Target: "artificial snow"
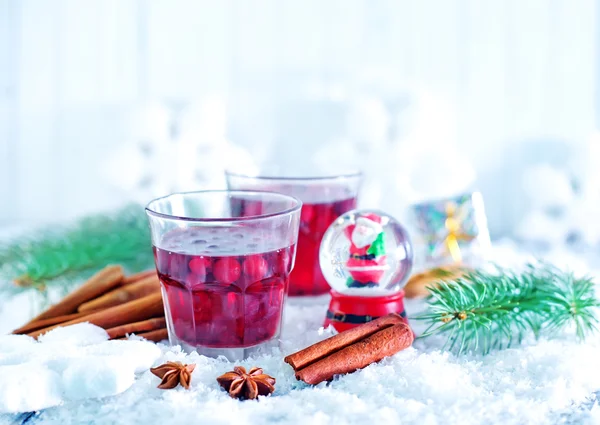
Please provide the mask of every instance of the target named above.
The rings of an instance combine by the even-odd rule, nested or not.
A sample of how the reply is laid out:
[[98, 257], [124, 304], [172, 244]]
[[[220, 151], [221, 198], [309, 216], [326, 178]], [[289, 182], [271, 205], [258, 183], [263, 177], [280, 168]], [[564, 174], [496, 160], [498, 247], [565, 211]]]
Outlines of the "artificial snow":
[[58, 327], [44, 334], [37, 339], [41, 342], [50, 344], [57, 343], [68, 345], [72, 345], [83, 346], [102, 342], [108, 340], [108, 335], [105, 330], [101, 328], [88, 323], [81, 323], [65, 327]]
[[135, 371], [130, 362], [123, 362], [116, 356], [86, 356], [88, 357], [77, 359], [73, 359], [65, 370], [62, 375], [62, 381], [65, 398], [71, 400], [81, 400], [89, 398], [97, 398], [104, 397], [121, 393], [129, 388], [133, 383], [135, 379]]
[[25, 412], [40, 410], [75, 400], [96, 399], [119, 394], [131, 387], [135, 380], [136, 373], [147, 371], [162, 354], [161, 349], [150, 341], [107, 341], [108, 336], [102, 328], [86, 323], [57, 328], [40, 337], [38, 341], [30, 337], [21, 335], [0, 335], [0, 413]]
[[[216, 359], [182, 352], [180, 348], [143, 341], [134, 336], [127, 341], [106, 341], [99, 337], [101, 332], [90, 327], [85, 346], [74, 344], [71, 338], [75, 331], [64, 330], [42, 343], [20, 336], [0, 336], [0, 410], [6, 412], [38, 410], [51, 405], [35, 414], [0, 414], [0, 422], [34, 425], [77, 423], [88, 424], [234, 424], [238, 425], [271, 423], [284, 424], [444, 424], [600, 424], [600, 412], [596, 396], [600, 388], [600, 334], [580, 344], [569, 334], [552, 340], [527, 340], [521, 347], [493, 352], [487, 356], [475, 355], [456, 356], [442, 350], [443, 338], [436, 337], [415, 341], [413, 347], [362, 370], [313, 387], [297, 381], [290, 366], [283, 362], [284, 356], [331, 335], [333, 330], [320, 328], [329, 300], [322, 298], [309, 303], [305, 300], [290, 300], [287, 306], [280, 347], [262, 353], [253, 358], [234, 363], [247, 367], [258, 366], [277, 379], [275, 393], [256, 401], [240, 401], [232, 399], [217, 384], [216, 377], [233, 368], [234, 364], [223, 358]], [[148, 368], [170, 360], [196, 364], [190, 389], [158, 390], [160, 380], [149, 372]], [[512, 264], [529, 258], [517, 255], [509, 245], [496, 251], [499, 264]], [[577, 270], [599, 275], [572, 256], [557, 251], [549, 257], [574, 266]], [[25, 364], [2, 365], [1, 360], [23, 352]], [[409, 316], [422, 310], [423, 302], [409, 300], [406, 305]], [[411, 322], [417, 333], [423, 331], [422, 324]], [[35, 382], [38, 388], [29, 387], [29, 382]], [[68, 343], [61, 344], [61, 333]]]
[[28, 362], [17, 365], [0, 366], [0, 413], [5, 412], [22, 412], [33, 411], [56, 405], [60, 403], [62, 399], [61, 388], [61, 378], [59, 374], [42, 364], [38, 364], [34, 362]]
[[131, 340], [127, 341], [119, 340], [106, 341], [102, 343], [86, 348], [90, 355], [117, 356], [122, 363], [126, 363], [137, 373], [143, 372], [152, 367], [157, 358], [161, 357], [161, 350], [157, 345], [141, 339], [139, 340]]

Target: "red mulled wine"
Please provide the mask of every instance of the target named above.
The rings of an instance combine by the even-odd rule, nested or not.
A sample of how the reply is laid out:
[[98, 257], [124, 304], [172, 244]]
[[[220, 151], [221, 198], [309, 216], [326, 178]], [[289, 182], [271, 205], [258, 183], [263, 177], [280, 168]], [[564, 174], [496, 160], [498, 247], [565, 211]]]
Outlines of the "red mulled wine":
[[314, 204], [304, 203], [301, 212], [295, 267], [290, 277], [290, 283], [289, 294], [293, 296], [318, 295], [329, 292], [330, 287], [323, 275], [319, 262], [319, 251], [322, 238], [328, 227], [340, 216], [356, 207], [357, 199], [354, 197], [328, 203], [320, 203]]
[[[294, 296], [319, 295], [329, 292], [330, 288], [321, 271], [319, 260], [319, 251], [322, 238], [326, 230], [336, 218], [356, 207], [357, 201], [356, 197], [331, 202], [319, 203], [304, 202], [302, 206], [295, 264], [294, 269], [290, 276], [289, 295]], [[233, 200], [234, 209], [235, 213], [245, 217], [263, 214], [261, 203], [242, 200]]]
[[163, 290], [163, 298], [171, 314], [171, 330], [181, 342], [194, 346], [221, 348], [250, 347], [267, 341], [278, 335], [293, 254], [294, 246], [279, 248], [276, 240], [272, 240], [261, 229], [246, 226], [237, 228], [192, 228], [172, 231], [164, 235], [159, 247], [154, 247], [156, 263]]

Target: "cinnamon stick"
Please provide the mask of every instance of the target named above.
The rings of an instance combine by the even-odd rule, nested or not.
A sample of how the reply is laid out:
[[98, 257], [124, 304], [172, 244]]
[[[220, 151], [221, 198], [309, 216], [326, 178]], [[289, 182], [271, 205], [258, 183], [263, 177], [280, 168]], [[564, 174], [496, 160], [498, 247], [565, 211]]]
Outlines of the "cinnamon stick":
[[54, 325], [66, 322], [78, 318], [84, 315], [81, 313], [68, 314], [70, 315], [59, 316], [47, 319], [38, 320], [38, 321], [31, 322], [17, 329], [16, 329], [11, 333], [15, 334], [25, 334]]
[[86, 322], [92, 323], [105, 329], [108, 329], [125, 324], [139, 322], [154, 317], [158, 317], [164, 314], [164, 310], [163, 306], [161, 293], [155, 293], [148, 296], [100, 311], [90, 313], [73, 320], [60, 324], [41, 329], [28, 334], [29, 336], [37, 337], [59, 326], [68, 326], [74, 324]]
[[350, 373], [363, 368], [388, 356], [395, 354], [411, 345], [414, 338], [412, 331], [406, 324], [401, 323], [384, 328], [362, 340], [354, 343], [302, 369], [296, 371], [296, 378], [312, 385], [331, 380], [336, 375]]
[[160, 284], [158, 278], [155, 273], [133, 283], [123, 286], [121, 286], [114, 289], [97, 298], [81, 304], [78, 308], [78, 312], [83, 313], [88, 313], [101, 310], [121, 304], [160, 291]]
[[164, 329], [160, 329], [148, 332], [138, 334], [138, 336], [142, 337], [150, 341], [157, 342], [159, 342], [168, 339], [168, 331], [165, 327]]
[[79, 305], [97, 297], [112, 289], [118, 285], [124, 277], [122, 266], [111, 265], [106, 267], [97, 273], [81, 286], [61, 300], [60, 302], [52, 306], [47, 310], [30, 321], [27, 325], [40, 320], [76, 313]]
[[166, 327], [166, 320], [163, 316], [163, 318], [157, 318], [149, 319], [144, 321], [127, 324], [108, 329], [107, 332], [110, 339], [113, 339], [125, 336], [128, 334], [152, 331], [164, 328]]
[[404, 323], [402, 318], [396, 314], [390, 314], [341, 333], [308, 347], [298, 352], [285, 357], [284, 361], [289, 364], [296, 370], [301, 369], [328, 356], [341, 349], [359, 341], [383, 329], [400, 323]]
[[156, 270], [152, 269], [153, 270], [148, 270], [140, 272], [127, 276], [124, 277], [120, 285], [121, 286], [125, 286], [151, 276], [157, 276]]

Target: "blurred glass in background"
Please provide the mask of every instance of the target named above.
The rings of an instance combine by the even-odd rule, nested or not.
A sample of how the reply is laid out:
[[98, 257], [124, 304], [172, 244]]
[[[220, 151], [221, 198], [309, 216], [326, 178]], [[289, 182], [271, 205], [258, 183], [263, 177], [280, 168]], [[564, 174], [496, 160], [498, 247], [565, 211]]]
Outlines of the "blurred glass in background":
[[559, 2], [510, 0], [493, 2], [463, 1], [275, 0], [247, 1], [71, 0], [32, 1], [0, 0], [0, 226], [37, 224], [50, 219], [64, 219], [134, 200], [143, 202], [172, 191], [225, 187], [224, 168], [250, 172], [265, 166], [311, 170], [360, 166], [367, 178], [361, 195], [362, 207], [379, 207], [399, 216], [414, 202], [454, 195], [477, 187], [484, 195], [492, 235], [548, 244], [571, 242], [598, 245], [600, 235], [600, 172], [596, 165], [600, 160], [598, 55], [600, 38], [597, 1]]

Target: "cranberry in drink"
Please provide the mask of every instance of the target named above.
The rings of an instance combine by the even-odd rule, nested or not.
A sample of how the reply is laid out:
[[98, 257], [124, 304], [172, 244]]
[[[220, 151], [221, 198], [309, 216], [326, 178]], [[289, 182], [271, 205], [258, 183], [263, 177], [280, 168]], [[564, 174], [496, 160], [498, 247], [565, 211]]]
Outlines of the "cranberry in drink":
[[160, 247], [154, 247], [156, 264], [163, 290], [163, 298], [171, 315], [171, 331], [179, 342], [193, 346], [221, 348], [251, 347], [267, 341], [278, 335], [294, 249], [294, 245], [280, 249], [275, 241], [271, 241], [260, 231], [251, 227], [220, 229], [198, 227], [172, 231], [164, 235]]

